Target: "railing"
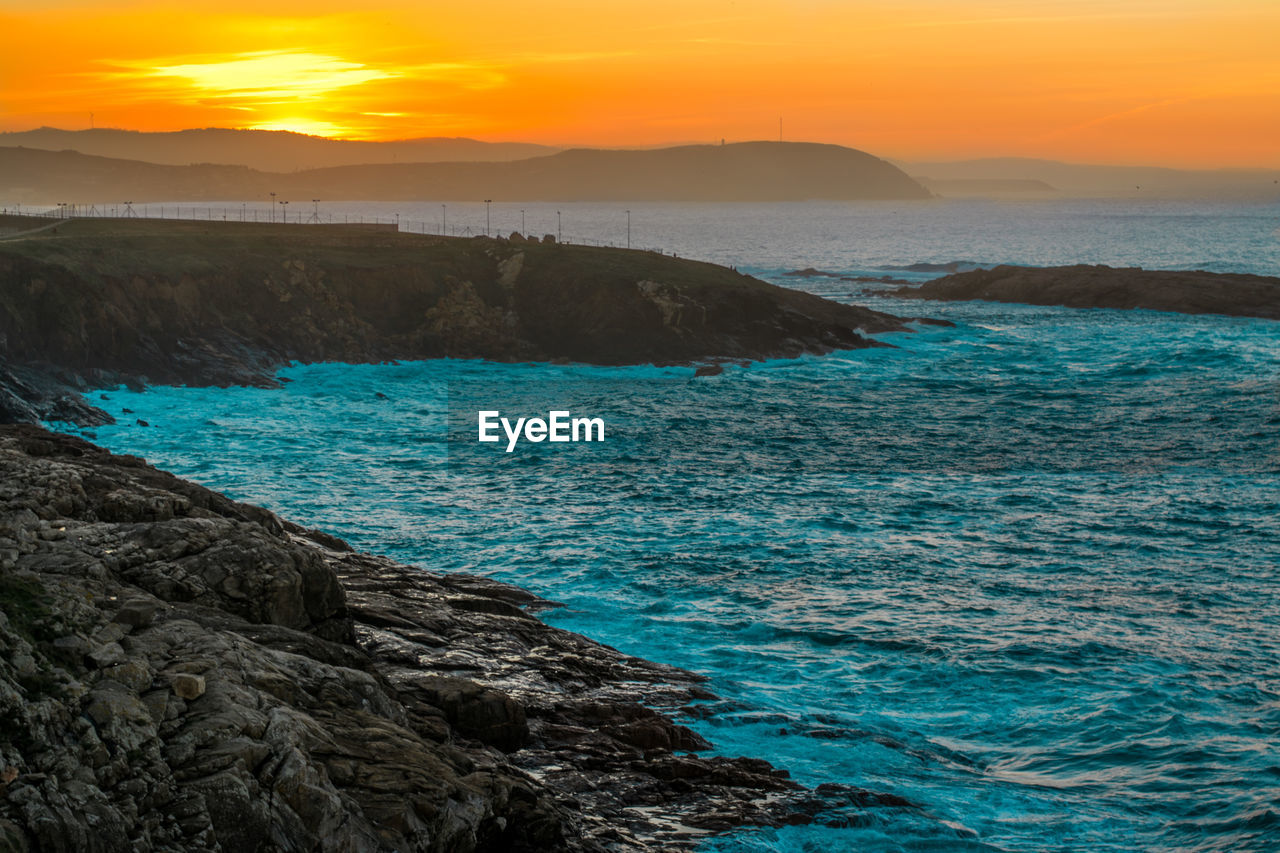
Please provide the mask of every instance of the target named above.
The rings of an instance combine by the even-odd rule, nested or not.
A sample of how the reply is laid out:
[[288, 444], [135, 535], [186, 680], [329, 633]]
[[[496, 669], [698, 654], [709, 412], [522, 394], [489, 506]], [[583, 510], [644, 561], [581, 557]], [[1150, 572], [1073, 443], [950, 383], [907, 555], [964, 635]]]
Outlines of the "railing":
[[[77, 204], [62, 204], [51, 207], [0, 207], [0, 215], [28, 217], [46, 221], [73, 219], [139, 219], [187, 221], [255, 222], [260, 224], [393, 227], [397, 232], [466, 238], [486, 236], [485, 229], [470, 225], [459, 226], [393, 217], [382, 217], [347, 214], [322, 213], [315, 209], [308, 213], [300, 211], [291, 218], [287, 210], [279, 214], [242, 204], [240, 208], [205, 205], [141, 205], [127, 202], [115, 205]], [[623, 248], [624, 243], [565, 234], [557, 239], [558, 243], [596, 247]], [[540, 241], [541, 237], [531, 232], [515, 232], [499, 233], [499, 229], [492, 229], [491, 238], [506, 239], [509, 233], [519, 233], [527, 240]], [[666, 254], [662, 248], [636, 245], [630, 245], [635, 250]]]

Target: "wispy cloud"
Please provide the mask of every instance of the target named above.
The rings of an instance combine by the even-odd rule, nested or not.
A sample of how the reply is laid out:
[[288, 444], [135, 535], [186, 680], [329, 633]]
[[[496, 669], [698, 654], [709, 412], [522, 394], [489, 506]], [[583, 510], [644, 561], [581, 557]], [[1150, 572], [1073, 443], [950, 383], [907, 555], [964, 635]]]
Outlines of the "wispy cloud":
[[273, 98], [312, 99], [323, 97], [337, 90], [401, 76], [398, 72], [378, 69], [332, 56], [301, 51], [251, 53], [214, 61], [166, 62], [131, 62], [119, 76], [150, 78], [158, 82], [171, 82], [204, 98], [259, 101]]

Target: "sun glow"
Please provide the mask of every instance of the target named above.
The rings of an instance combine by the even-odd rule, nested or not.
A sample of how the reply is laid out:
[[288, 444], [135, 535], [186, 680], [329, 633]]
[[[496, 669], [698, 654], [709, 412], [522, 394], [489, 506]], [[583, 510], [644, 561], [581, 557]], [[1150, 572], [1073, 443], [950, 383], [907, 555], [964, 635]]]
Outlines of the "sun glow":
[[345, 61], [335, 57], [302, 52], [295, 52], [249, 54], [226, 60], [168, 65], [139, 69], [145, 74], [186, 85], [197, 95], [223, 99], [252, 101], [260, 103], [278, 100], [289, 102], [322, 100], [337, 90], [397, 76], [393, 73], [369, 68], [359, 63]]
[[491, 0], [483, 8], [389, 0], [360, 10], [329, 0], [283, 0], [267, 15], [242, 0], [195, 0], [179, 9], [153, 0], [55, 0], [36, 6], [0, 2], [0, 131], [48, 125], [77, 129], [95, 124], [152, 131], [212, 126], [287, 129], [323, 135], [373, 139], [460, 135], [559, 144], [622, 145], [776, 138], [781, 115], [786, 138], [837, 142], [904, 159], [1010, 156], [1191, 166], [1280, 166], [1280, 56], [1272, 44], [1280, 26], [1280, 5], [1271, 0], [1030, 0], [1014, 5], [986, 0], [627, 0], [585, 5], [578, 0], [546, 0], [535, 8], [516, 0]]
[[348, 126], [343, 126], [327, 122], [298, 117], [286, 117], [244, 125], [244, 129], [258, 130], [285, 131], [307, 135], [335, 138], [357, 138], [361, 135], [358, 130]]

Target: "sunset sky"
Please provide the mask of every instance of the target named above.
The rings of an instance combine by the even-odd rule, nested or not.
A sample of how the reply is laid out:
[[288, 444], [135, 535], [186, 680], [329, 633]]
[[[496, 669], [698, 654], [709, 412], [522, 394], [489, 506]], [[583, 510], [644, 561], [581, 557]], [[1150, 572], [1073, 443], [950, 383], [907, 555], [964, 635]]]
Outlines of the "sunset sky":
[[274, 128], [361, 139], [464, 135], [487, 140], [610, 146], [778, 138], [780, 117], [784, 139], [843, 143], [889, 157], [920, 160], [1015, 155], [1089, 162], [1280, 167], [1280, 2], [1270, 0], [1009, 0], [1003, 3], [962, 0], [619, 0], [487, 0], [482, 3], [384, 2], [374, 7], [332, 2], [102, 2], [95, 0], [0, 1], [0, 130], [23, 130], [45, 125], [73, 129], [95, 126], [159, 131], [208, 126]]

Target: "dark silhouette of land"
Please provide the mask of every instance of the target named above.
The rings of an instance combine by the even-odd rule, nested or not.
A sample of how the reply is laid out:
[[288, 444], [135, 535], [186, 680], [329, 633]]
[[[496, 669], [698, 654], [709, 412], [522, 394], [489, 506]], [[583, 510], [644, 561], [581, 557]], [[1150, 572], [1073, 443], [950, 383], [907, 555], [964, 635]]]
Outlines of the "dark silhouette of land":
[[1243, 274], [1230, 274], [1201, 271], [1168, 271], [1088, 265], [1042, 268], [1005, 266], [951, 274], [917, 287], [907, 287], [880, 293], [903, 298], [955, 301], [976, 300], [1085, 308], [1145, 309], [1193, 314], [1219, 314], [1280, 320], [1280, 278]]
[[645, 251], [562, 245], [525, 239], [455, 238], [407, 234], [383, 227], [83, 219], [62, 221], [57, 228], [0, 243], [0, 421], [46, 419], [91, 423], [105, 416], [86, 407], [73, 390], [131, 382], [210, 385], [273, 384], [276, 369], [293, 361], [371, 362], [442, 357], [478, 357], [506, 361], [568, 360], [601, 364], [688, 364], [717, 359], [764, 359], [881, 345], [864, 334], [907, 330], [897, 317], [775, 286], [724, 267]]
[[278, 173], [262, 172], [245, 167], [211, 165], [175, 166], [23, 148], [0, 148], [0, 202], [7, 204], [104, 203], [163, 201], [255, 200], [276, 192], [283, 198], [341, 200], [456, 200], [489, 198], [513, 201], [760, 201], [926, 199], [932, 195], [898, 168], [865, 152], [830, 144], [757, 142], [644, 150], [575, 150], [512, 162], [375, 164]]
[[[518, 142], [488, 143], [472, 139], [434, 137], [387, 141], [340, 140], [283, 131], [210, 128], [165, 132], [145, 132], [114, 129], [66, 130], [44, 127], [28, 131], [0, 133], [0, 149], [20, 147], [45, 151], [72, 151], [94, 156], [172, 166], [239, 166], [266, 173], [291, 173], [351, 166], [438, 163], [499, 163], [550, 156], [563, 148]], [[890, 161], [930, 192], [949, 198], [1070, 198], [1091, 197], [1280, 199], [1280, 169], [1187, 170], [1157, 167], [1078, 164], [1031, 158], [1005, 157], [947, 161]], [[519, 196], [491, 187], [480, 190], [480, 197], [528, 200], [568, 200], [588, 195], [556, 196], [531, 186], [521, 186]], [[461, 172], [452, 178], [466, 192], [454, 198], [472, 198], [472, 177]], [[198, 195], [164, 196], [164, 200], [231, 200], [231, 196], [202, 196]], [[835, 195], [807, 195], [803, 198], [900, 197], [867, 195], [850, 196], [837, 190]], [[11, 201], [6, 182], [0, 182], [0, 202]], [[181, 183], [199, 182], [201, 176], [170, 178]], [[71, 192], [71, 196], [84, 201], [116, 201], [120, 199], [84, 198]], [[678, 174], [668, 181], [677, 186], [684, 182]], [[651, 198], [635, 190], [628, 198]], [[26, 197], [12, 200], [31, 204], [38, 200]], [[302, 197], [309, 189], [286, 190]], [[212, 180], [215, 188], [227, 178], [220, 176]], [[655, 150], [679, 150], [696, 146], [679, 146]], [[674, 198], [667, 187], [661, 200]], [[385, 178], [386, 184], [396, 186], [396, 178]], [[349, 198], [372, 199], [368, 194]]]
[[270, 172], [288, 172], [304, 169], [375, 163], [501, 161], [548, 155], [562, 149], [529, 143], [489, 143], [467, 138], [422, 138], [381, 142], [333, 139], [284, 131], [242, 130], [219, 128], [193, 129], [171, 132], [146, 132], [112, 129], [99, 129], [72, 131], [46, 127], [29, 131], [0, 133], [0, 147], [23, 147], [54, 151], [68, 150], [98, 156], [168, 165], [216, 164], [237, 165]]
[[1033, 179], [936, 179], [916, 175], [914, 179], [927, 189], [943, 198], [1053, 198], [1058, 197], [1062, 194], [1057, 188], [1041, 180]]
[[1280, 170], [1250, 169], [1186, 170], [1156, 167], [1077, 164], [1030, 158], [988, 158], [949, 162], [894, 162], [925, 185], [942, 196], [968, 196], [1007, 197], [1027, 194], [1036, 185], [1053, 190], [1046, 197], [1214, 198], [1252, 200], [1280, 199]]

